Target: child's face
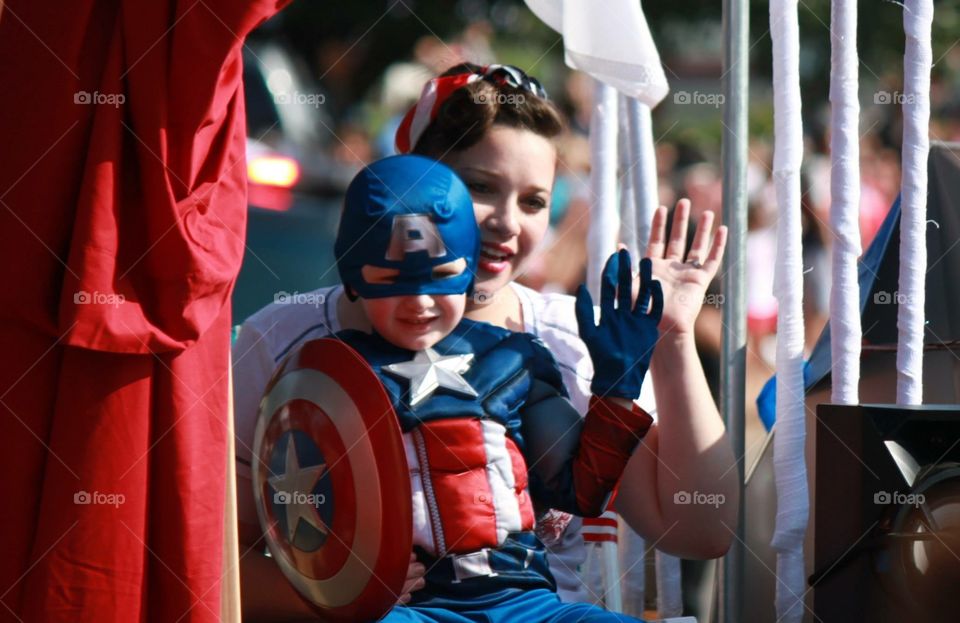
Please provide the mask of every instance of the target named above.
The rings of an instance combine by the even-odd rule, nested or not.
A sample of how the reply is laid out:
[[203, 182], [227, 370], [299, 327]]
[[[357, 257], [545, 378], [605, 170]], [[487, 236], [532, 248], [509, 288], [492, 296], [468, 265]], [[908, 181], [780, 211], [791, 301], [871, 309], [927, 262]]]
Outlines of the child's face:
[[422, 350], [434, 345], [451, 332], [463, 317], [466, 301], [466, 294], [444, 295], [421, 294], [367, 299], [360, 299], [366, 314], [375, 330], [388, 341], [397, 346], [414, 351]]

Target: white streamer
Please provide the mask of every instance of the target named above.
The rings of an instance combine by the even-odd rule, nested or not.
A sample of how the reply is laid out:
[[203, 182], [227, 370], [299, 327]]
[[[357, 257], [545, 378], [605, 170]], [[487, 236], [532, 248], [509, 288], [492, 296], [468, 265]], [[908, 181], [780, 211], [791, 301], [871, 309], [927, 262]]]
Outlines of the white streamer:
[[680, 589], [681, 577], [680, 559], [657, 550], [655, 554], [655, 561], [657, 572], [656, 582], [657, 586], [658, 614], [660, 618], [676, 617], [682, 615], [683, 606]]
[[778, 254], [774, 280], [774, 293], [778, 301], [776, 368], [777, 372], [776, 431], [774, 442], [774, 464], [777, 489], [777, 519], [772, 545], [778, 552], [776, 603], [778, 621], [785, 623], [801, 623], [804, 608], [802, 598], [805, 593], [803, 545], [809, 514], [808, 487], [804, 452], [805, 440], [804, 394], [802, 369], [804, 340], [802, 300], [803, 277], [801, 231], [800, 176], [803, 149], [800, 87], [799, 82], [799, 30], [796, 0], [772, 0], [770, 4], [770, 25], [773, 44], [773, 74], [775, 131], [774, 178], [779, 214], [777, 226]]
[[904, 61], [903, 127], [899, 288], [902, 298], [898, 307], [897, 390], [897, 404], [902, 405], [922, 405], [923, 393], [922, 375], [923, 361], [925, 293], [925, 277], [927, 264], [926, 237], [927, 167], [929, 150], [928, 130], [930, 115], [930, 75], [932, 63], [932, 49], [931, 38], [933, 11], [933, 0], [906, 0], [904, 7], [904, 29], [906, 37]]
[[832, 104], [831, 119], [831, 226], [836, 236], [833, 252], [830, 309], [832, 373], [832, 402], [839, 404], [858, 404], [862, 331], [860, 320], [860, 294], [858, 281], [857, 260], [861, 253], [859, 225], [860, 179], [858, 72], [858, 59], [856, 42], [857, 24], [857, 0], [833, 0], [831, 10], [831, 66], [830, 99]]
[[638, 263], [640, 256], [641, 241], [638, 235], [636, 196], [633, 184], [634, 180], [632, 170], [638, 165], [629, 147], [631, 121], [628, 106], [628, 97], [619, 92], [618, 97], [619, 131], [618, 138], [619, 165], [618, 170], [620, 218], [620, 230], [619, 239], [621, 243], [625, 245], [630, 254], [633, 261]]
[[619, 562], [622, 590], [623, 607], [621, 612], [635, 617], [643, 617], [645, 609], [645, 564], [646, 542], [618, 515], [618, 530]]
[[590, 181], [594, 199], [592, 204], [587, 239], [588, 256], [587, 269], [587, 280], [588, 288], [595, 301], [599, 301], [600, 279], [602, 268], [608, 257], [615, 251], [619, 224], [617, 200], [617, 95], [613, 88], [596, 81], [593, 109], [590, 124], [591, 173]]

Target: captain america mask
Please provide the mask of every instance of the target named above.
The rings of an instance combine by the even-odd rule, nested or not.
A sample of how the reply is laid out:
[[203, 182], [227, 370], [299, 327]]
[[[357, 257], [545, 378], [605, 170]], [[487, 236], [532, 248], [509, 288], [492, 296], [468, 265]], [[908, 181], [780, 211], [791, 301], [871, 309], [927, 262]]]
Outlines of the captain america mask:
[[352, 181], [348, 187], [334, 250], [341, 279], [348, 292], [364, 298], [376, 298], [422, 294], [461, 294], [471, 292], [479, 252], [480, 238], [469, 191], [453, 170], [436, 161], [417, 155], [402, 155], [382, 159], [364, 168]]

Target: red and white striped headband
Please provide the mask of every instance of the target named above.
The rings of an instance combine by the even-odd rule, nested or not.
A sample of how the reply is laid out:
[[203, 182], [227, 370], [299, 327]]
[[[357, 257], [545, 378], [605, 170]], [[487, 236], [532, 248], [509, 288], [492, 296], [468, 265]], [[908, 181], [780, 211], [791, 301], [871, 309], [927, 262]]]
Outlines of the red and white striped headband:
[[399, 154], [410, 153], [425, 130], [438, 114], [441, 107], [453, 92], [466, 85], [482, 79], [487, 80], [497, 85], [506, 85], [526, 90], [538, 97], [548, 99], [547, 93], [539, 82], [514, 66], [495, 64], [483, 68], [477, 73], [468, 72], [435, 78], [426, 83], [417, 102], [405, 115], [395, 135], [395, 145]]
[[396, 133], [395, 142], [397, 152], [401, 154], [410, 153], [424, 131], [431, 122], [437, 115], [444, 101], [455, 91], [463, 86], [481, 79], [483, 75], [475, 73], [464, 73], [447, 76], [443, 76], [435, 78], [426, 83], [417, 102], [405, 115]]

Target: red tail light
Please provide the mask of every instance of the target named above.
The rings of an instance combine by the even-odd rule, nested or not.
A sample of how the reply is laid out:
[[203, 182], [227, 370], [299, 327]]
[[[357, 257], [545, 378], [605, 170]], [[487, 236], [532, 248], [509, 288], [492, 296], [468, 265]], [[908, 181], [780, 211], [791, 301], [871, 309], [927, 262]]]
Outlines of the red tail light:
[[282, 188], [292, 188], [300, 178], [300, 167], [296, 160], [287, 157], [272, 155], [270, 156], [256, 156], [251, 158], [247, 165], [249, 183]]

